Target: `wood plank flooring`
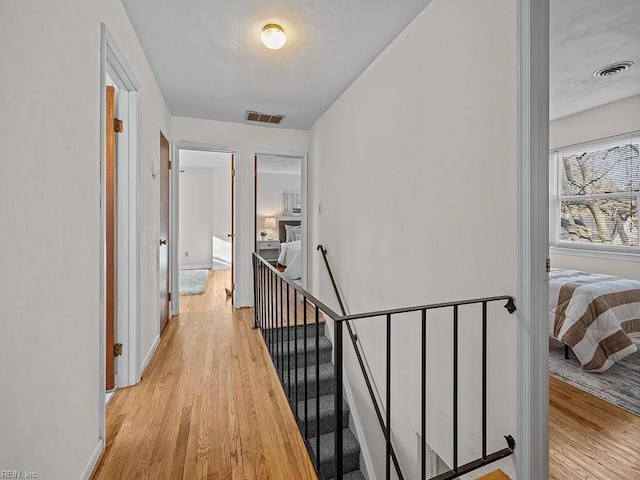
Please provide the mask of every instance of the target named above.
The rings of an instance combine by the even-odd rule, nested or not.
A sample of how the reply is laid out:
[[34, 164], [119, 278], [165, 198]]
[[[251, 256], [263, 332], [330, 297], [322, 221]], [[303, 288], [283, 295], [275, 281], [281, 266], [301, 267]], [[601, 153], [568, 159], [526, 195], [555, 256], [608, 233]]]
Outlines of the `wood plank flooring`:
[[631, 480], [640, 479], [640, 417], [628, 412], [550, 376], [549, 381], [550, 398], [549, 419], [549, 479], [554, 480], [583, 480], [587, 479], [610, 480]]
[[93, 476], [94, 480], [173, 479], [193, 480], [198, 479], [317, 479], [292, 414], [258, 330], [253, 330], [253, 309], [234, 310], [224, 291], [229, 282], [229, 271], [212, 271], [204, 295], [181, 296], [181, 315], [170, 320], [157, 352], [141, 383], [132, 387], [118, 390], [107, 409], [107, 446], [100, 465]]

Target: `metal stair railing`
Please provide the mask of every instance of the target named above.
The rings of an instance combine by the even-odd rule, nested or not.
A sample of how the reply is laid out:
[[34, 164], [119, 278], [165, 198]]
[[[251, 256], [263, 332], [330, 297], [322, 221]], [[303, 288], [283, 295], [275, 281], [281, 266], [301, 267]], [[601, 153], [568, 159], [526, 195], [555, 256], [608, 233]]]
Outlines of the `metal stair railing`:
[[[260, 256], [253, 253], [254, 282], [254, 327], [260, 329], [266, 346], [276, 366], [284, 390], [291, 395], [290, 364], [290, 313], [289, 290], [293, 290], [295, 322], [297, 326], [298, 294], [303, 301], [304, 329], [304, 418], [299, 420], [299, 426], [319, 478], [325, 478], [321, 472], [320, 443], [320, 418], [319, 331], [319, 312], [334, 320], [334, 435], [335, 480], [343, 480], [344, 459], [343, 454], [343, 353], [344, 347], [343, 328], [346, 324], [356, 352], [360, 352], [354, 341], [355, 335], [350, 327], [349, 321], [384, 317], [386, 321], [386, 389], [385, 420], [381, 421], [382, 415], [375, 399], [368, 374], [363, 367], [363, 358], [356, 353], [381, 425], [386, 445], [385, 479], [390, 480], [392, 463], [400, 479], [400, 469], [391, 441], [392, 436], [391, 415], [391, 349], [392, 319], [396, 315], [417, 312], [421, 314], [421, 420], [422, 445], [421, 478], [427, 480], [426, 453], [426, 335], [427, 315], [430, 310], [451, 309], [453, 326], [453, 467], [432, 480], [451, 480], [498, 460], [512, 455], [516, 445], [512, 435], [505, 435], [507, 447], [492, 453], [487, 453], [487, 342], [488, 320], [487, 307], [489, 303], [506, 301], [505, 307], [510, 314], [516, 311], [514, 297], [504, 295], [346, 315], [341, 298], [339, 301], [343, 315], [339, 314], [301, 287], [292, 282]], [[476, 460], [459, 466], [458, 459], [458, 415], [459, 307], [465, 305], [480, 305], [482, 322], [482, 456]], [[316, 348], [316, 445], [315, 454], [308, 437], [308, 414], [307, 410], [309, 385], [307, 380], [307, 309], [310, 304], [313, 310]], [[283, 287], [287, 285], [287, 302], [286, 309], [288, 381], [285, 381], [284, 352], [284, 336], [285, 320], [283, 300]], [[298, 398], [298, 383], [296, 377], [294, 397]], [[298, 419], [297, 402], [293, 407], [294, 415]], [[320, 247], [327, 264], [326, 250]], [[337, 288], [331, 272], [332, 285]], [[296, 373], [297, 377], [297, 354], [296, 350]]]

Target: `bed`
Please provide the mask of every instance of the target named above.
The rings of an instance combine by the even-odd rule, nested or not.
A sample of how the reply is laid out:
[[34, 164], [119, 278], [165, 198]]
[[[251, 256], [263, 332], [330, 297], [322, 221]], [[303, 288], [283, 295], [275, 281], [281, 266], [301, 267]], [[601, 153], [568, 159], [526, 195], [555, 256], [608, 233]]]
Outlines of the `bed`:
[[300, 220], [281, 220], [279, 223], [279, 238], [281, 243], [280, 254], [278, 260], [278, 264], [286, 267], [284, 274], [289, 278], [293, 280], [299, 280], [302, 275], [302, 233]]
[[549, 317], [549, 328], [550, 336], [570, 347], [582, 365], [583, 370], [590, 372], [604, 372], [616, 362], [637, 351], [635, 344], [631, 341], [630, 336], [640, 336], [640, 281], [625, 279], [606, 275], [559, 269], [552, 269], [550, 274]]

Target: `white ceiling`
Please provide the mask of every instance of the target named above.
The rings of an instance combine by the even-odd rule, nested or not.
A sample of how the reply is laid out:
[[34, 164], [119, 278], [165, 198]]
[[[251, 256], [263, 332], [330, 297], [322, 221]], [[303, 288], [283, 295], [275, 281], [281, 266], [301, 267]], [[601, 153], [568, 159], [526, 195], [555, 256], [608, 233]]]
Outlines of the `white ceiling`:
[[[550, 118], [556, 119], [638, 94], [640, 94], [640, 0], [551, 0], [550, 47]], [[636, 63], [631, 70], [610, 78], [593, 78], [593, 72], [603, 66], [623, 60], [630, 60]]]
[[[286, 115], [280, 126], [285, 128], [308, 129], [397, 35], [426, 7], [430, 0], [200, 0], [185, 2], [173, 0], [121, 0], [144, 49], [172, 115], [238, 122], [243, 122], [247, 110]], [[268, 50], [260, 43], [259, 36], [263, 26], [268, 23], [281, 24], [288, 36], [287, 44], [279, 51]]]

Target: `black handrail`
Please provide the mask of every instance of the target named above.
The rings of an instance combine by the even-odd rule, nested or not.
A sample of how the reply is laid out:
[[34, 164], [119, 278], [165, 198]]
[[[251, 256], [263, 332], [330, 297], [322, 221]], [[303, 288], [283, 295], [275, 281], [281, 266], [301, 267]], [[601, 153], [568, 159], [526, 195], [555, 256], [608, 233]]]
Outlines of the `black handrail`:
[[[371, 380], [366, 369], [364, 359], [357, 342], [358, 339], [352, 328], [351, 322], [346, 321], [347, 328], [365, 383], [375, 411], [378, 422], [387, 443], [397, 476], [401, 480], [405, 480], [394, 449], [390, 441], [387, 441], [388, 434], [380, 407], [376, 398]], [[318, 245], [317, 250], [321, 252], [335, 293], [344, 319], [348, 317], [331, 268], [327, 256], [327, 251], [322, 245]]]
[[[350, 315], [339, 315], [298, 285], [292, 283], [280, 272], [254, 252], [253, 257], [254, 279], [254, 299], [260, 303], [254, 309], [254, 325], [260, 329], [265, 343], [277, 369], [282, 368], [278, 373], [284, 389], [285, 380], [284, 369], [284, 346], [282, 290], [283, 283], [294, 290], [294, 299], [299, 292], [303, 299], [305, 351], [304, 362], [304, 419], [300, 418], [297, 403], [291, 406], [304, 434], [305, 443], [320, 479], [324, 479], [319, 452], [320, 425], [316, 423], [316, 451], [309, 443], [307, 406], [308, 402], [307, 361], [306, 349], [307, 341], [307, 306], [310, 302], [314, 308], [316, 355], [316, 410], [319, 414], [318, 396], [320, 391], [319, 360], [319, 311], [334, 319], [334, 390], [335, 433], [334, 452], [336, 467], [334, 474], [336, 480], [343, 480], [343, 442], [342, 433], [343, 410], [342, 406], [343, 390], [342, 380], [343, 354], [343, 325], [350, 326], [350, 320], [386, 316], [386, 352], [387, 360], [386, 379], [387, 421], [383, 423], [386, 446], [386, 480], [390, 479], [390, 463], [394, 458], [391, 436], [390, 408], [391, 400], [391, 328], [393, 315], [414, 312], [422, 312], [422, 367], [421, 389], [422, 401], [421, 421], [422, 437], [422, 479], [426, 479], [426, 323], [428, 310], [453, 308], [454, 337], [453, 341], [454, 357], [453, 380], [454, 389], [453, 408], [453, 442], [454, 460], [452, 469], [437, 476], [434, 480], [452, 480], [464, 474], [513, 454], [516, 445], [512, 435], [506, 435], [507, 448], [488, 454], [486, 450], [487, 442], [487, 303], [506, 300], [504, 307], [511, 313], [516, 311], [513, 296], [496, 296], [451, 302], [431, 304]], [[458, 465], [458, 394], [458, 339], [458, 306], [482, 304], [482, 458], [463, 465]], [[278, 283], [280, 283], [280, 308], [278, 312]], [[298, 395], [297, 370], [296, 370], [295, 399]], [[280, 367], [278, 363], [278, 350], [280, 354]], [[287, 301], [287, 311], [291, 307]], [[278, 326], [278, 313], [280, 314], [280, 321]]]

